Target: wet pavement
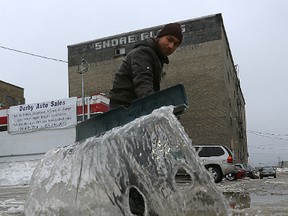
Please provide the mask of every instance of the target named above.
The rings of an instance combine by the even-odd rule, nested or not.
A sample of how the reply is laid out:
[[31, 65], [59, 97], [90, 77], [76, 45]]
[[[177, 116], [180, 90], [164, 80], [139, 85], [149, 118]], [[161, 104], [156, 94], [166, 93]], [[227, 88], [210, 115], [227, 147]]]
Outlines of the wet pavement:
[[[288, 215], [288, 172], [277, 172], [277, 178], [272, 177], [261, 179], [253, 179], [247, 178], [234, 181], [230, 181], [226, 180], [218, 184], [217, 185], [227, 199], [233, 212], [233, 216], [242, 215], [260, 215], [258, 216], [267, 215]], [[0, 186], [0, 216], [24, 216], [24, 206], [26, 195], [29, 189], [29, 186], [14, 186], [12, 187]]]
[[226, 180], [219, 184], [218, 185], [229, 202], [230, 206], [233, 210], [233, 215], [260, 215], [258, 216], [267, 215], [288, 215], [288, 173], [282, 172], [277, 172], [277, 178], [272, 177], [261, 179], [252, 179], [248, 178], [242, 179], [235, 181], [228, 181]]

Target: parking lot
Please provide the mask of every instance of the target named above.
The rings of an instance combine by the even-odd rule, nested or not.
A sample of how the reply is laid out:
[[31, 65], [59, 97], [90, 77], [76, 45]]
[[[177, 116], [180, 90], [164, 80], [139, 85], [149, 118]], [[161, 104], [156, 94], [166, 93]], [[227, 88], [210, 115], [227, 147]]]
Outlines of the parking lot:
[[[272, 177], [260, 179], [254, 179], [246, 178], [233, 181], [224, 180], [223, 182], [217, 184], [217, 186], [223, 193], [227, 199], [234, 215], [256, 215], [260, 216], [265, 215], [287, 215], [288, 209], [287, 203], [288, 201], [288, 172], [277, 172], [277, 178]], [[0, 215], [5, 216], [12, 215], [23, 216], [25, 197], [30, 186], [18, 186], [8, 187], [0, 186]]]

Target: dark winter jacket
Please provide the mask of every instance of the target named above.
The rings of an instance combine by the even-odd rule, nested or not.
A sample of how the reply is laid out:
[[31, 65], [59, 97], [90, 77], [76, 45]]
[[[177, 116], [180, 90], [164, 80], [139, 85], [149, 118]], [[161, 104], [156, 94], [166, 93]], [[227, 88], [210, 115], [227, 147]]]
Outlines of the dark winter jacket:
[[163, 66], [164, 63], [168, 64], [169, 62], [168, 57], [162, 54], [155, 39], [151, 38], [136, 44], [133, 49], [128, 53], [126, 57], [123, 61], [119, 69], [116, 73], [113, 83], [113, 87], [110, 91], [110, 108], [114, 108], [120, 105], [129, 106], [135, 99], [143, 97], [151, 94], [160, 90], [160, 84]]

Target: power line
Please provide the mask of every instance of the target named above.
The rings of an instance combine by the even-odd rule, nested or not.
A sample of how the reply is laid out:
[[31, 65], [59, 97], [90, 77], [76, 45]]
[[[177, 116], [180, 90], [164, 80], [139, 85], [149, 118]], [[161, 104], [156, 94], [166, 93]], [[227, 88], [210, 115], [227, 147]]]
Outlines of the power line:
[[268, 138], [273, 139], [284, 140], [288, 140], [288, 135], [286, 134], [278, 134], [270, 133], [255, 131], [251, 130], [247, 130], [248, 133], [259, 136]]
[[250, 130], [246, 130], [249, 132], [257, 133], [262, 134], [266, 134], [276, 136], [288, 136], [288, 134], [278, 134], [266, 132], [262, 132]]
[[248, 148], [256, 149], [261, 150], [276, 150], [287, 151], [288, 149], [288, 148], [282, 148], [280, 147], [281, 148], [272, 147], [274, 146], [270, 147], [261, 146], [257, 145], [259, 146], [254, 146], [248, 145]]
[[57, 61], [67, 63], [69, 62], [64, 60], [53, 58], [52, 58], [40, 55], [27, 52], [15, 49], [9, 48], [10, 47], [0, 46], [0, 48], [16, 52], [23, 54], [30, 55], [36, 57], [43, 58], [49, 60]]

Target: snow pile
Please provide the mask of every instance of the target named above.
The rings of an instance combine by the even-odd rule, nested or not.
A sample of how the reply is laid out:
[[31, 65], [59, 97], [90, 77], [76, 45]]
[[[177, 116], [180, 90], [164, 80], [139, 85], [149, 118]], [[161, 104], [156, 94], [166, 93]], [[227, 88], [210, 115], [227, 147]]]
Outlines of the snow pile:
[[13, 207], [9, 208], [7, 211], [8, 214], [17, 214], [24, 213], [24, 205], [21, 205], [15, 208], [16, 207]]
[[277, 168], [277, 172], [282, 173], [288, 172], [288, 168], [286, 167], [282, 168]]
[[30, 161], [14, 162], [0, 164], [0, 169], [1, 173], [0, 178], [0, 186], [24, 185], [30, 184], [30, 180], [33, 173], [36, 167], [39, 162], [39, 160], [34, 160]]

